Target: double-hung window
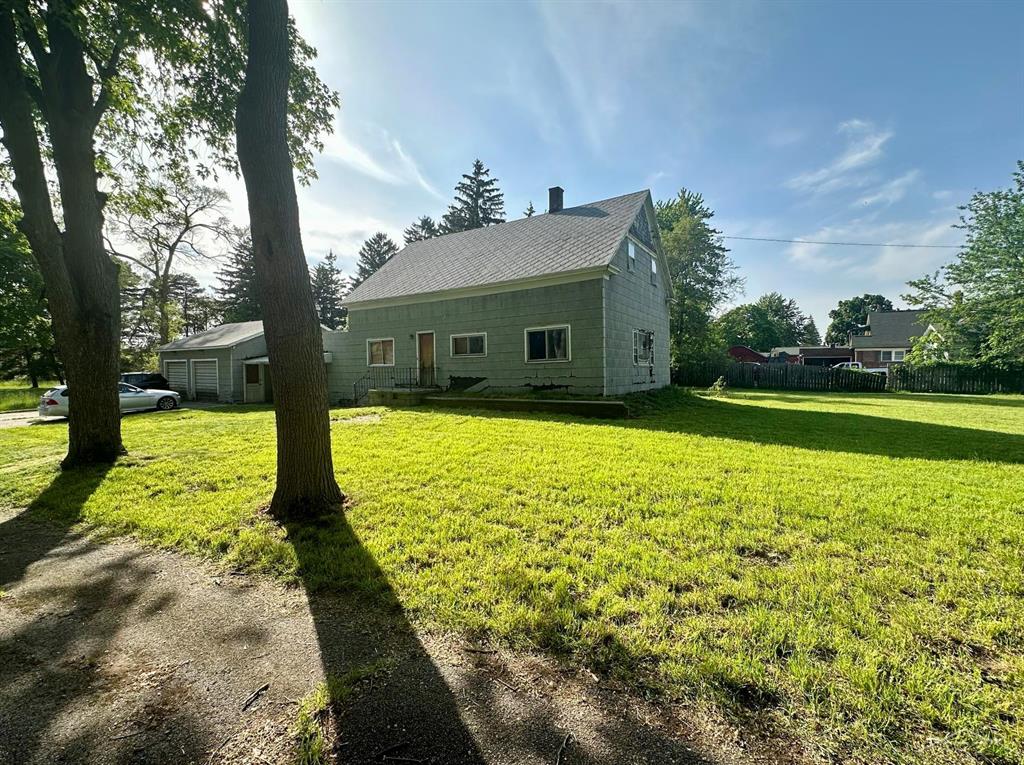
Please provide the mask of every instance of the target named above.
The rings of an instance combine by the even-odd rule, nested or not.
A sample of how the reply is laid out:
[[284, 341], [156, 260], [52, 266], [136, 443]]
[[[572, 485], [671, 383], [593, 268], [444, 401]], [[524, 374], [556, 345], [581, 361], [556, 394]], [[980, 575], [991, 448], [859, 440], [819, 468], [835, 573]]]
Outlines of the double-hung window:
[[473, 333], [471, 334], [451, 335], [451, 357], [466, 357], [485, 356], [487, 351], [486, 346], [486, 333]]
[[906, 350], [881, 350], [881, 361], [895, 361], [897, 362], [905, 360]]
[[655, 333], [649, 330], [635, 329], [633, 332], [633, 359], [635, 365], [653, 365], [654, 361], [654, 343]]
[[633, 272], [636, 268], [636, 247], [633, 241], [627, 241], [627, 270]]
[[547, 327], [525, 329], [526, 362], [570, 361], [570, 328], [567, 324]]
[[650, 261], [651, 265], [650, 277], [650, 281], [652, 285], [657, 285], [657, 261], [656, 257], [652, 253]]
[[394, 338], [384, 338], [380, 339], [367, 339], [367, 362], [368, 366], [394, 366]]

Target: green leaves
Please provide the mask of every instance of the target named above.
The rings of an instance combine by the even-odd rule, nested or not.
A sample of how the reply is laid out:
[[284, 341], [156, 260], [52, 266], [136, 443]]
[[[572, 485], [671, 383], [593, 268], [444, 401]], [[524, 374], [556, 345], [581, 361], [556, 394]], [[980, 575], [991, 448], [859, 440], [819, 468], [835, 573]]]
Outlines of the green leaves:
[[[911, 304], [928, 309], [927, 320], [935, 325], [941, 335], [945, 351], [953, 357], [977, 358], [992, 362], [1005, 363], [1024, 361], [1024, 210], [1024, 161], [1018, 161], [1012, 188], [974, 194], [963, 210], [960, 226], [966, 233], [966, 242], [957, 259], [936, 273], [908, 283], [911, 291], [903, 297]], [[934, 342], [936, 338], [924, 338], [921, 343]], [[927, 355], [929, 349], [922, 347], [919, 355]]]

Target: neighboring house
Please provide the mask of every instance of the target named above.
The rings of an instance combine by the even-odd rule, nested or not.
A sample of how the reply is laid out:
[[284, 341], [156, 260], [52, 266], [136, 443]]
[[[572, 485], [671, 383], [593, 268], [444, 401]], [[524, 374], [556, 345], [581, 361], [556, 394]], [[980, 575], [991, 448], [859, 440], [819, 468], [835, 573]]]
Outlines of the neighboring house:
[[788, 347], [774, 347], [768, 352], [769, 359], [769, 363], [779, 363], [800, 364], [800, 350], [799, 346], [790, 346]]
[[924, 321], [924, 310], [899, 310], [897, 311], [873, 312], [868, 314], [866, 325], [851, 333], [850, 344], [854, 354], [854, 361], [862, 362], [866, 367], [886, 367], [891, 364], [903, 362], [913, 347], [913, 339], [935, 332], [935, 327]]
[[[222, 325], [169, 343], [158, 349], [162, 371], [172, 389], [189, 399], [219, 401], [229, 403], [254, 403], [272, 401], [272, 390], [262, 321], [252, 321]], [[325, 360], [330, 364], [331, 356], [325, 352]]]
[[[324, 348], [330, 355], [328, 383], [330, 402], [360, 400], [371, 387], [436, 387], [506, 391], [557, 390], [592, 395], [615, 395], [663, 387], [669, 383], [669, 304], [673, 295], [650, 194], [647, 190], [563, 210], [561, 188], [549, 190], [549, 213], [409, 244], [346, 297], [348, 328], [324, 333]], [[219, 384], [222, 400], [252, 400], [231, 375], [240, 376], [247, 361], [266, 352], [261, 348], [222, 345], [214, 351], [224, 355]], [[160, 351], [162, 365], [185, 357], [174, 342]], [[255, 334], [238, 343], [254, 342]]]
[[768, 354], [760, 352], [743, 345], [738, 345], [730, 347], [727, 351], [727, 354], [736, 361], [752, 363], [766, 363], [768, 360]]
[[846, 346], [801, 346], [799, 349], [800, 363], [809, 366], [832, 366], [853, 360], [853, 354], [851, 348]]

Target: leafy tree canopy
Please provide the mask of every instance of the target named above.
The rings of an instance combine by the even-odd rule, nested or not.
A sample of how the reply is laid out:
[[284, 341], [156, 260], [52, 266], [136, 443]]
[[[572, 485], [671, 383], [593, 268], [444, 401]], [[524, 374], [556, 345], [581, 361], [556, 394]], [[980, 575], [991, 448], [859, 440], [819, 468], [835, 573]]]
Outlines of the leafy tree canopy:
[[850, 332], [864, 325], [870, 312], [885, 311], [893, 311], [893, 304], [889, 299], [879, 294], [866, 294], [844, 300], [840, 300], [836, 308], [829, 312], [830, 323], [826, 333], [825, 342], [829, 344], [844, 345], [848, 342]]
[[[910, 291], [902, 297], [911, 305], [927, 309], [926, 318], [942, 335], [943, 351], [952, 355], [1000, 363], [1024, 362], [1024, 197], [1024, 161], [1018, 161], [1011, 188], [985, 192], [976, 192], [961, 210], [959, 227], [965, 231], [966, 240], [955, 261], [945, 266], [934, 274], [909, 282]], [[922, 343], [935, 346], [936, 337], [922, 338]]]
[[0, 199], [0, 378], [24, 376], [30, 379], [34, 387], [40, 379], [60, 377], [61, 371], [56, 359], [51, 325], [42, 278], [25, 239], [15, 226], [20, 214], [18, 206], [8, 200]]
[[772, 292], [762, 296], [756, 302], [738, 306], [725, 313], [715, 321], [715, 333], [725, 346], [744, 345], [760, 351], [768, 351], [774, 347], [784, 346], [815, 345], [821, 341], [812, 320], [802, 313], [794, 300], [784, 298], [781, 294]]

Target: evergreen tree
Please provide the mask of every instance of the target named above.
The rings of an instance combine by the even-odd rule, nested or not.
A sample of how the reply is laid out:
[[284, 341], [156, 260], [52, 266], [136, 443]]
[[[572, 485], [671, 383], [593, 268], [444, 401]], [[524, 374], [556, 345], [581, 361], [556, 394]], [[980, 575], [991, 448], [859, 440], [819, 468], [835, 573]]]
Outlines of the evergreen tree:
[[219, 302], [200, 285], [192, 274], [177, 274], [172, 277], [170, 288], [170, 296], [176, 305], [181, 321], [181, 331], [187, 336], [204, 331], [220, 323], [222, 319], [222, 308]]
[[246, 229], [241, 229], [235, 232], [234, 240], [226, 265], [217, 273], [219, 284], [215, 290], [223, 306], [223, 320], [228, 323], [258, 320], [263, 317], [255, 277], [254, 251], [250, 232]]
[[311, 272], [311, 284], [313, 297], [321, 324], [331, 329], [339, 329], [344, 327], [347, 311], [342, 305], [342, 298], [345, 286], [342, 272], [337, 268], [335, 255], [332, 250]]
[[378, 232], [364, 242], [359, 252], [357, 267], [357, 273], [350, 282], [353, 289], [360, 284], [376, 271], [398, 252], [398, 247], [388, 235], [382, 232]]
[[437, 236], [441, 233], [436, 222], [429, 216], [425, 215], [421, 217], [409, 227], [404, 230], [404, 241], [407, 246], [414, 242], [429, 239]]
[[801, 334], [801, 345], [816, 346], [821, 345], [821, 336], [813, 317], [808, 317]]
[[490, 172], [478, 158], [474, 161], [471, 173], [462, 175], [462, 179], [455, 188], [455, 200], [443, 217], [440, 231], [445, 234], [464, 231], [505, 222], [503, 195], [498, 186], [498, 179], [490, 177]]
[[535, 209], [533, 205], [531, 200], [529, 203], [527, 208], [524, 212], [524, 216], [528, 218], [533, 216], [535, 213]]

